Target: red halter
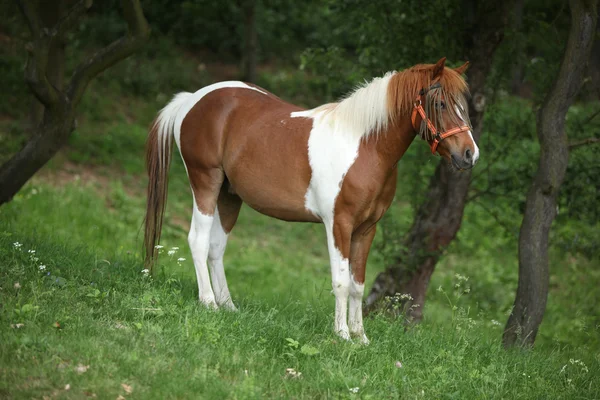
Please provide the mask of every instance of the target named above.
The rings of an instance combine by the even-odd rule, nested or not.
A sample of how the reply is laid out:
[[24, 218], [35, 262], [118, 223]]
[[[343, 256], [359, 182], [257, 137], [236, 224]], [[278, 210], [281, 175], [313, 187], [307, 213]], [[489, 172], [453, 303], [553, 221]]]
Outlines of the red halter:
[[432, 154], [436, 153], [438, 145], [446, 138], [453, 135], [470, 130], [470, 128], [466, 125], [461, 126], [450, 129], [442, 133], [438, 132], [435, 126], [427, 116], [423, 108], [421, 98], [423, 94], [424, 96], [424, 91], [421, 91], [416, 100], [414, 106], [411, 117], [412, 124], [414, 128], [418, 133], [419, 129], [416, 124], [416, 119], [417, 113], [421, 115], [422, 120], [426, 122], [428, 128], [431, 132], [433, 136], [433, 140], [430, 145]]

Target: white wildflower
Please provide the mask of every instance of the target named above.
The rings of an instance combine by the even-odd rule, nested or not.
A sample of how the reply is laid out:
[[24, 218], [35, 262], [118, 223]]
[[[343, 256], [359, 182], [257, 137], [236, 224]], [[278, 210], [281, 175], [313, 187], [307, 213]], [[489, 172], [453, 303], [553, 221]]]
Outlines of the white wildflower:
[[400, 300], [405, 300], [412, 301], [413, 299], [411, 295], [409, 294], [402, 294], [398, 297], [400, 297]]
[[359, 391], [359, 387], [353, 387], [355, 388], [351, 388], [348, 390], [352, 393], [358, 393]]
[[46, 265], [41, 265], [38, 267], [40, 271], [45, 271], [46, 269]]
[[149, 276], [149, 271], [150, 273], [149, 269], [144, 269], [140, 272], [146, 277]]
[[29, 250], [28, 251], [29, 254], [33, 254], [36, 253], [36, 250], [31, 249]]
[[402, 361], [396, 361], [395, 366], [398, 368], [402, 368], [403, 366], [401, 362]]
[[85, 373], [89, 368], [91, 366], [87, 365], [84, 365], [80, 363], [76, 368], [75, 366], [75, 371], [79, 374]]
[[14, 242], [13, 244], [14, 248], [20, 250], [22, 246], [22, 243], [18, 242]]
[[159, 249], [159, 250], [165, 247], [162, 245], [155, 245], [155, 249]]
[[178, 262], [182, 262], [186, 260], [185, 258], [181, 257], [177, 259]]
[[169, 250], [168, 253], [169, 256], [171, 256], [175, 254], [177, 252], [174, 250]]
[[175, 251], [179, 250], [179, 247], [173, 247], [170, 249]]
[[14, 289], [18, 289], [17, 290], [21, 288], [21, 286], [19, 282], [15, 282], [14, 285]]
[[567, 365], [566, 363], [561, 369], [559, 373], [564, 373], [566, 369]]
[[302, 374], [301, 372], [297, 371], [293, 368], [287, 368], [286, 371], [286, 377], [293, 378], [300, 378]]

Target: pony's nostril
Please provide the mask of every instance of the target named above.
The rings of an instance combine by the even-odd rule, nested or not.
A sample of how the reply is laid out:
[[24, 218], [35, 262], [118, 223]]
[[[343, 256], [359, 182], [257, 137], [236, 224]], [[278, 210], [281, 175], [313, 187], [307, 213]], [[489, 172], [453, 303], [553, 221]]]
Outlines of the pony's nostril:
[[465, 157], [468, 161], [469, 160], [473, 157], [472, 156], [470, 149], [467, 149], [465, 153]]

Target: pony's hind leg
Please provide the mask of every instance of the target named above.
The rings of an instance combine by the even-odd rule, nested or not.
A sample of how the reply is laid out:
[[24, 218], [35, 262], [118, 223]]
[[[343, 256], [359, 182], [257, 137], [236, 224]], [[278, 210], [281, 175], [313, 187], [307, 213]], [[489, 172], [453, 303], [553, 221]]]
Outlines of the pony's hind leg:
[[237, 220], [241, 206], [242, 201], [238, 196], [227, 193], [227, 183], [225, 183], [219, 196], [217, 210], [216, 208], [210, 235], [210, 243], [208, 261], [212, 283], [217, 304], [235, 312], [236, 308], [232, 301], [225, 274], [223, 260], [229, 233]]
[[212, 226], [215, 219], [214, 214], [220, 187], [223, 181], [223, 171], [215, 169], [207, 170], [188, 169], [194, 200], [193, 215], [188, 240], [190, 247], [195, 268], [199, 291], [199, 298], [200, 302], [212, 308], [217, 308], [217, 304], [215, 300], [215, 295], [212, 289], [207, 264], [211, 231]]

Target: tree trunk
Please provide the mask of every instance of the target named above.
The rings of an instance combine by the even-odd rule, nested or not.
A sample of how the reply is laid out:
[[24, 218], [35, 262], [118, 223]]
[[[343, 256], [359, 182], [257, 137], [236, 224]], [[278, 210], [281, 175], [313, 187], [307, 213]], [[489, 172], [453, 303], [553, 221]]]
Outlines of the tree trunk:
[[48, 112], [44, 118], [44, 121], [28, 141], [23, 149], [15, 155], [0, 168], [0, 205], [12, 199], [12, 194], [17, 193], [24, 184], [57, 153], [60, 148], [65, 145], [73, 128], [74, 119], [73, 114], [66, 111], [53, 115], [59, 116], [59, 120], [47, 121]]
[[145, 41], [149, 34], [149, 28], [145, 19], [139, 0], [123, 0], [123, 12], [128, 25], [128, 31], [123, 37], [97, 52], [79, 64], [64, 91], [54, 85], [48, 73], [49, 64], [52, 60], [50, 56], [53, 43], [72, 27], [92, 4], [92, 0], [79, 0], [53, 28], [49, 29], [43, 24], [39, 5], [32, 1], [22, 0], [19, 5], [26, 19], [32, 34], [33, 43], [26, 45], [29, 55], [25, 71], [25, 79], [36, 97], [45, 107], [42, 122], [22, 149], [4, 164], [0, 168], [0, 205], [8, 202], [37, 171], [50, 160], [66, 142], [74, 127], [75, 115], [74, 110], [79, 103], [90, 81], [103, 71], [136, 51]]
[[566, 113], [580, 89], [594, 39], [597, 20], [597, 0], [570, 0], [571, 18], [572, 22], [570, 32], [558, 77], [537, 115], [537, 133], [540, 144], [540, 156], [538, 170], [527, 196], [524, 216], [519, 237], [519, 281], [515, 302], [503, 335], [504, 347], [533, 345], [546, 308], [549, 278], [548, 263], [548, 240], [550, 228], [557, 211], [556, 199], [567, 169], [568, 159], [568, 143], [564, 126]]
[[244, 17], [244, 36], [243, 65], [243, 80], [247, 82], [256, 82], [257, 54], [257, 41], [256, 18], [256, 0], [244, 0], [242, 6]]
[[[51, 42], [49, 46], [46, 74], [49, 82], [59, 90], [62, 90], [64, 85], [65, 63], [65, 45], [63, 37], [55, 37]], [[37, 0], [37, 7], [38, 16], [43, 27], [47, 29], [51, 29], [58, 24], [59, 20], [64, 16], [65, 6], [66, 0], [56, 0], [52, 2]], [[32, 132], [36, 130], [42, 121], [45, 107], [35, 96], [32, 96], [29, 113], [29, 125]]]
[[[440, 160], [434, 175], [430, 180], [425, 202], [417, 211], [411, 229], [402, 241], [405, 249], [386, 270], [378, 275], [366, 300], [365, 311], [369, 312], [377, 308], [381, 300], [388, 296], [393, 296], [397, 293], [410, 294], [412, 300], [405, 301], [402, 307], [410, 321], [421, 321], [426, 291], [432, 274], [443, 249], [454, 239], [460, 227], [470, 183], [471, 171], [461, 173], [453, 171], [447, 162]], [[468, 103], [474, 139], [478, 141], [482, 131], [486, 99], [486, 91], [485, 82], [490, 70], [493, 56], [503, 37], [509, 11], [513, 9], [512, 2], [477, 2], [473, 0], [467, 2], [465, 9], [466, 26], [465, 47], [467, 58], [471, 60], [471, 67], [468, 72], [468, 80], [472, 96]]]

